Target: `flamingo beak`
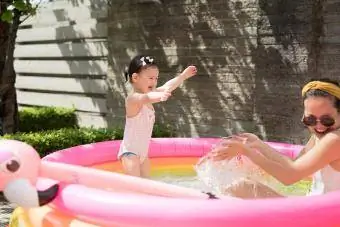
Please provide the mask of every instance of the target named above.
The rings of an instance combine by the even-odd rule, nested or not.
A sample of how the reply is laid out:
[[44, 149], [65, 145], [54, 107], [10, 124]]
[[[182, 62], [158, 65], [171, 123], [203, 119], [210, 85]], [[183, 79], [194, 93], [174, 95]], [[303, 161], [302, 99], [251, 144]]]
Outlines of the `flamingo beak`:
[[40, 206], [43, 206], [51, 202], [55, 199], [57, 195], [59, 190], [59, 185], [57, 184], [55, 184], [50, 187], [44, 190], [39, 190], [37, 191], [38, 195], [39, 203]]
[[43, 206], [53, 201], [57, 195], [59, 190], [59, 186], [60, 185], [56, 184], [50, 187], [45, 190], [40, 191], [35, 188], [27, 179], [22, 179], [17, 179], [13, 180], [7, 184], [3, 192], [4, 196], [9, 202], [14, 203], [24, 208], [29, 208]]

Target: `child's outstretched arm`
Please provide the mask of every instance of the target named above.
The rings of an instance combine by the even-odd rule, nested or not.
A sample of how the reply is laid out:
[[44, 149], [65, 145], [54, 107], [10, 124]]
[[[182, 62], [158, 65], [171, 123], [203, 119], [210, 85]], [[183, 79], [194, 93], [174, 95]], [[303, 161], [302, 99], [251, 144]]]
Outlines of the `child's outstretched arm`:
[[171, 92], [158, 92], [154, 91], [156, 92], [151, 92], [144, 94], [136, 93], [132, 94], [127, 97], [125, 107], [126, 105], [126, 114], [128, 117], [132, 117], [136, 115], [139, 112], [142, 105], [147, 104], [155, 103], [165, 101], [171, 96]]
[[183, 72], [174, 78], [168, 81], [163, 85], [157, 88], [156, 87], [156, 91], [166, 91], [171, 92], [177, 88], [177, 87], [183, 83], [183, 81], [197, 74], [197, 70], [195, 66], [188, 66]]
[[131, 95], [127, 98], [127, 101], [129, 104], [140, 105], [151, 103], [155, 103], [163, 101], [166, 101], [171, 95], [171, 93], [167, 91], [152, 91], [154, 92], [150, 92], [143, 94], [135, 93]]

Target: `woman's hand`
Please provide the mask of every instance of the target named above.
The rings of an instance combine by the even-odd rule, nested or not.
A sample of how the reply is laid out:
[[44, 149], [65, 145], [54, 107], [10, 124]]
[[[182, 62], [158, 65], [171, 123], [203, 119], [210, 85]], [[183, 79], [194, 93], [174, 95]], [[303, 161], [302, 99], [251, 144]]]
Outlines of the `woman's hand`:
[[261, 146], [263, 145], [263, 141], [257, 136], [255, 134], [249, 133], [243, 133], [241, 134], [235, 135], [228, 137], [224, 139], [212, 149], [208, 156], [214, 160], [217, 161], [226, 159], [230, 160], [232, 158], [236, 156], [242, 155], [246, 155], [245, 153], [250, 150], [261, 150]]
[[243, 141], [248, 147], [252, 149], [261, 150], [261, 148], [264, 142], [260, 139], [259, 138], [259, 137], [254, 134], [250, 133], [244, 133], [237, 135], [231, 137], [240, 141]]
[[244, 139], [240, 137], [236, 137], [232, 136], [225, 139], [215, 147], [212, 150], [208, 155], [208, 157], [215, 161], [225, 160], [225, 159], [229, 160], [237, 156], [244, 154], [244, 152], [248, 149], [249, 149], [245, 143], [245, 139]]
[[246, 154], [247, 151], [255, 149], [256, 150], [260, 150], [263, 143], [263, 141], [258, 138], [255, 134], [249, 133], [244, 133], [236, 135], [235, 135], [223, 138], [222, 141], [215, 145], [209, 153], [199, 161], [199, 164], [203, 162], [208, 159], [211, 159], [215, 161], [225, 160], [225, 159], [229, 160], [237, 156], [243, 155], [247, 155]]

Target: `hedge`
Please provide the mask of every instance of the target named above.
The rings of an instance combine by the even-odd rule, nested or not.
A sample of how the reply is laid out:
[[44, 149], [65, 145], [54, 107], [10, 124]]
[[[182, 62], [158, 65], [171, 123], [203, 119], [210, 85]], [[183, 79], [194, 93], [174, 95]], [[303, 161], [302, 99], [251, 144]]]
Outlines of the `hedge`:
[[118, 139], [119, 135], [115, 130], [98, 129], [86, 128], [79, 128], [75, 129], [69, 128], [63, 128], [65, 129], [54, 130], [50, 130], [38, 132], [28, 133], [20, 133], [4, 135], [3, 138], [8, 139], [12, 139], [21, 141], [31, 145], [35, 148], [42, 157], [54, 151], [59, 150], [78, 145], [109, 140]]
[[[19, 132], [36, 132], [48, 130], [54, 130], [66, 128], [79, 128], [76, 114], [75, 109], [58, 107], [23, 107], [19, 112]], [[168, 124], [155, 124], [153, 131], [153, 137], [171, 137], [175, 136], [173, 128]]]
[[57, 107], [25, 107], [19, 110], [19, 132], [36, 132], [44, 130], [60, 129], [65, 128], [78, 128], [77, 116], [74, 109]]
[[[41, 157], [42, 157], [52, 152], [74, 146], [110, 140], [118, 140], [123, 138], [123, 128], [109, 129], [81, 128], [62, 128], [64, 129], [42, 131], [38, 132], [9, 134], [1, 137], [7, 139], [12, 139], [21, 141], [31, 145], [37, 150]], [[156, 124], [153, 133], [153, 137], [168, 137], [176, 135], [170, 130], [169, 126], [162, 126]]]
[[[123, 138], [123, 129], [119, 127], [111, 129], [82, 128], [78, 126], [77, 117], [74, 109], [55, 107], [24, 107], [19, 112], [19, 132], [15, 134], [10, 134], [2, 136], [2, 138], [22, 141], [27, 143], [34, 147], [42, 157], [52, 152], [74, 146], [110, 140], [117, 140]], [[154, 127], [152, 137], [175, 137], [176, 135], [173, 129], [170, 125], [155, 124]]]

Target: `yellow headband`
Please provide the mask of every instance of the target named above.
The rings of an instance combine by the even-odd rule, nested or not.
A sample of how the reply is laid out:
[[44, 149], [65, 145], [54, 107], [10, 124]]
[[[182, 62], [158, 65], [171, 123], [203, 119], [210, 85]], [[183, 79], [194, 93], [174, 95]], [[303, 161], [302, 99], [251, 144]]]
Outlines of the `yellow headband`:
[[308, 91], [312, 89], [314, 90], [317, 89], [324, 91], [340, 99], [340, 87], [334, 84], [326, 82], [316, 81], [312, 81], [305, 85], [302, 90], [302, 95], [303, 97], [306, 93]]

